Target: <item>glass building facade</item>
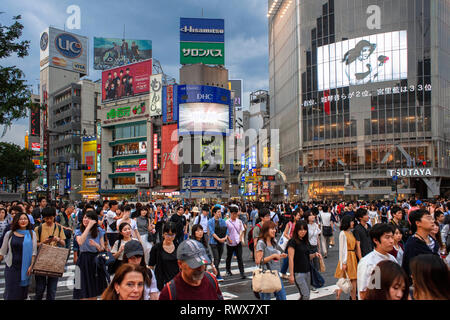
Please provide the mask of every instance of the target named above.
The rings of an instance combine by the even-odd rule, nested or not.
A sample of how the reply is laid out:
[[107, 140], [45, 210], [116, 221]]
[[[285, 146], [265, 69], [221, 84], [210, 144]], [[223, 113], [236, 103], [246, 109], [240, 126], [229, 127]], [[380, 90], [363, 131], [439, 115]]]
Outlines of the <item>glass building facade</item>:
[[392, 193], [393, 180], [388, 170], [405, 168], [430, 169], [428, 175], [400, 176], [397, 182], [397, 192], [402, 198], [415, 194], [422, 198], [444, 194], [449, 190], [449, 116], [449, 82], [450, 74], [449, 39], [450, 1], [416, 0], [380, 0], [376, 1], [334, 0], [279, 0], [269, 2], [270, 95], [271, 99], [271, 127], [280, 129], [280, 157], [281, 169], [288, 177], [288, 193], [293, 199], [297, 195], [304, 199], [379, 199]]

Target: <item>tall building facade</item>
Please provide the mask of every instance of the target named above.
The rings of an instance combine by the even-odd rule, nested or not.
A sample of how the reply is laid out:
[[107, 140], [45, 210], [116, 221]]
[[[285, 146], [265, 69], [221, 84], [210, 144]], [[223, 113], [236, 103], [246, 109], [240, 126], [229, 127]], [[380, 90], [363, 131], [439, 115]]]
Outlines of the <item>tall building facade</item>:
[[449, 147], [449, 51], [449, 29], [450, 1], [410, 0], [359, 1], [335, 0], [270, 0], [268, 4], [271, 114], [271, 128], [280, 129], [280, 168], [287, 176], [289, 198], [314, 199], [373, 199], [416, 196], [429, 198], [450, 192]]

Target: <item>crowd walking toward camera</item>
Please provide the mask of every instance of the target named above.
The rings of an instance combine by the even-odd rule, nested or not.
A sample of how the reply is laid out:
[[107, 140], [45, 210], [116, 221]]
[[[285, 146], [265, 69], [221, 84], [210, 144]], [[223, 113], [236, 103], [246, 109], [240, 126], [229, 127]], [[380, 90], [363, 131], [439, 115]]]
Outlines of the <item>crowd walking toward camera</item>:
[[[48, 201], [42, 197], [36, 202], [26, 203], [20, 202], [0, 203], [0, 261], [4, 261], [5, 300], [44, 299], [55, 300], [61, 275], [48, 264], [48, 270], [38, 270], [36, 261], [45, 261], [45, 250], [73, 251], [74, 264], [73, 299], [86, 300], [224, 300], [221, 288], [224, 279], [234, 277], [231, 267], [232, 260], [236, 259], [240, 277], [257, 299], [287, 300], [286, 286], [295, 286], [300, 300], [311, 300], [325, 284], [323, 273], [327, 269], [334, 273], [335, 283], [326, 283], [335, 286], [335, 299], [366, 300], [450, 300], [449, 248], [450, 203], [442, 199], [426, 201], [415, 199], [395, 203], [380, 201], [265, 203], [236, 201], [213, 204], [172, 201], [141, 203], [111, 200], [77, 203]], [[326, 260], [332, 247], [338, 248], [338, 264], [331, 265]], [[254, 263], [250, 276], [243, 255], [244, 250], [250, 253]], [[54, 265], [65, 265], [69, 256], [60, 255]]]

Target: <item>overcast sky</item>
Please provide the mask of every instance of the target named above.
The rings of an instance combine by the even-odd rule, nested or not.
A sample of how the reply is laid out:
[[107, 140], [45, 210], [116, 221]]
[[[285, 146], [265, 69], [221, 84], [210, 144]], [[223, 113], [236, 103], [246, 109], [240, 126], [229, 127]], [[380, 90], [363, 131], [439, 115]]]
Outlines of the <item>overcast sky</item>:
[[[0, 24], [9, 26], [12, 22], [11, 18], [16, 15], [21, 15], [24, 28], [21, 40], [31, 40], [29, 56], [24, 59], [11, 58], [0, 60], [0, 66], [16, 65], [24, 72], [28, 84], [33, 86], [33, 90], [36, 94], [39, 80], [39, 37], [41, 32], [49, 26], [64, 29], [64, 25], [69, 15], [65, 12], [70, 5], [78, 5], [81, 10], [81, 28], [77, 30], [67, 30], [89, 38], [89, 74], [87, 78], [95, 81], [101, 77], [101, 72], [93, 70], [93, 37], [122, 38], [125, 24], [125, 37], [131, 39], [147, 39], [152, 40], [153, 57], [159, 60], [165, 73], [179, 80], [179, 17], [201, 18], [203, 9], [203, 18], [225, 18], [225, 66], [229, 71], [229, 79], [243, 79], [244, 90], [243, 101], [244, 107], [249, 105], [249, 92], [261, 89], [268, 90], [268, 47], [267, 0], [121, 0], [71, 1], [62, 0], [1, 0]], [[1, 141], [16, 143], [23, 147], [25, 132], [28, 128], [28, 119], [23, 119], [16, 122]], [[0, 125], [0, 134], [4, 131]]]

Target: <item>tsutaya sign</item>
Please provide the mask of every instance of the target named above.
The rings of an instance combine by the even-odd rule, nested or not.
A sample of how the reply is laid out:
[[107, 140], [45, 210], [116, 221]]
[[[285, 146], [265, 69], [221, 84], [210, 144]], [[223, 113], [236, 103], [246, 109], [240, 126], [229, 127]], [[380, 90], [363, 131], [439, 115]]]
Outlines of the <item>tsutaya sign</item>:
[[387, 170], [387, 175], [391, 177], [395, 176], [402, 177], [431, 177], [433, 173], [432, 169], [430, 168], [408, 168], [406, 169], [396, 169], [392, 170], [392, 169]]

